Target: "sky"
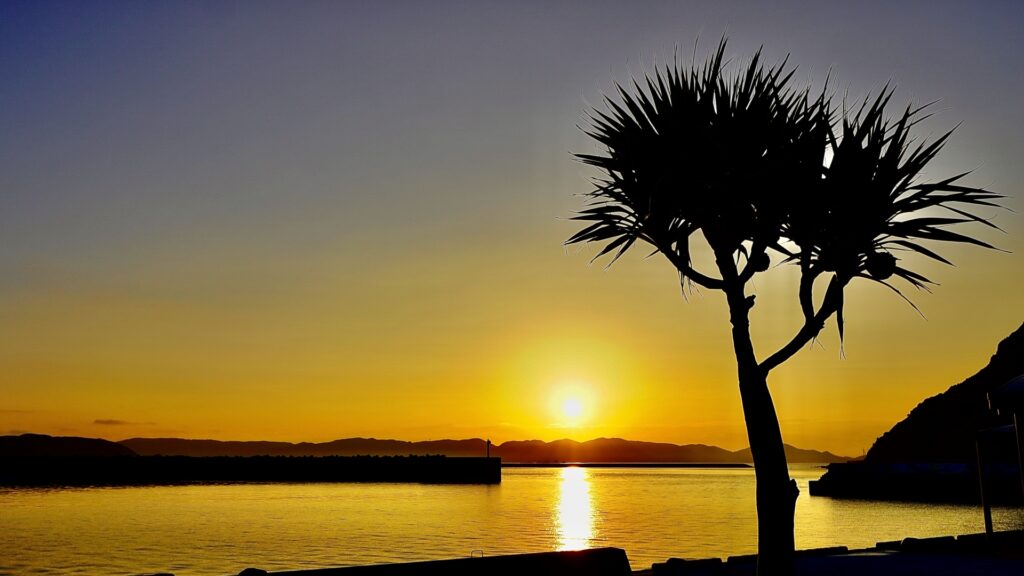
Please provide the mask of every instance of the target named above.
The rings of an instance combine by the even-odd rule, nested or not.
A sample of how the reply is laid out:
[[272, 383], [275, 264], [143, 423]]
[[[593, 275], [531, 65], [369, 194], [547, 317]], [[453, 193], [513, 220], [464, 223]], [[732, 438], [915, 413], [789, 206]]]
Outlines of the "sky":
[[[819, 341], [773, 372], [770, 384], [787, 443], [857, 456], [915, 405], [982, 368], [1000, 340], [1024, 322], [1024, 108], [1024, 7], [1014, 2], [741, 3], [737, 2], [3, 2], [0, 9], [0, 435], [27, 432], [120, 439], [138, 436], [319, 441], [345, 437], [539, 439], [612, 437], [741, 448], [746, 445], [724, 298], [711, 291], [683, 298], [669, 262], [637, 249], [609, 268], [591, 261], [595, 247], [563, 247], [594, 173], [571, 156], [599, 150], [578, 127], [614, 85], [679, 56], [699, 60], [726, 34], [731, 58], [742, 63], [761, 46], [770, 63], [789, 55], [797, 84], [820, 88], [827, 74], [838, 101], [856, 102], [892, 82], [897, 106], [938, 101], [917, 133], [924, 140], [958, 128], [925, 176], [936, 179], [971, 170], [966, 183], [1007, 194], [1006, 209], [986, 212], [1006, 233], [973, 230], [1006, 251], [944, 248], [955, 267], [915, 263], [939, 284], [930, 294], [909, 289], [924, 318], [878, 285], [853, 284], [848, 291], [843, 355], [831, 322]], [[761, 357], [786, 341], [800, 324], [792, 270], [780, 269], [757, 277], [753, 329]]]

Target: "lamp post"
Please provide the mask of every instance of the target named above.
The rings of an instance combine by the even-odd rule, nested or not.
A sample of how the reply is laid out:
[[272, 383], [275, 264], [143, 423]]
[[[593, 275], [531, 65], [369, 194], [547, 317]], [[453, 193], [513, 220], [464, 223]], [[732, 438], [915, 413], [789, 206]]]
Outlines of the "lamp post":
[[[1021, 489], [1021, 495], [1024, 496], [1024, 431], [1021, 427], [1021, 415], [1024, 411], [1024, 373], [1012, 379], [986, 395], [989, 409], [998, 418], [1008, 412], [1011, 417], [1017, 455], [1018, 473]], [[979, 430], [976, 439], [977, 468], [979, 483], [979, 489], [984, 519], [986, 535], [991, 535], [993, 531], [990, 502], [986, 499], [983, 450], [985, 438], [1002, 431], [1006, 431], [1011, 426], [998, 426], [991, 428]]]
[[1019, 479], [1021, 484], [1022, 496], [1024, 496], [1024, 431], [1021, 427], [1021, 421], [1024, 414], [1024, 373], [1010, 380], [988, 395], [990, 409], [994, 408], [998, 417], [1008, 412], [1011, 418], [1015, 435], [1017, 454]]

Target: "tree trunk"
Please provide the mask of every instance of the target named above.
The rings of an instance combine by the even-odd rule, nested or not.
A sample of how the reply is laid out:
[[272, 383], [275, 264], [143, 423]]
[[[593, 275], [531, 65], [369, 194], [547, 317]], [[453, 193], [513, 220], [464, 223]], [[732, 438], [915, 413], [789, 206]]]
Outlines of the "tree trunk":
[[788, 576], [794, 574], [794, 520], [795, 506], [799, 491], [795, 481], [789, 477], [786, 457], [778, 420], [765, 378], [756, 374], [744, 376], [745, 369], [740, 368], [740, 389], [745, 421], [755, 469], [756, 487], [756, 505], [758, 525], [758, 551], [757, 572], [758, 576]]
[[756, 487], [756, 507], [758, 523], [758, 547], [757, 576], [791, 576], [794, 572], [794, 520], [795, 506], [799, 491], [795, 481], [790, 479], [780, 426], [764, 373], [759, 368], [750, 338], [748, 312], [754, 301], [745, 299], [742, 287], [726, 291], [731, 317], [733, 342], [737, 360], [740, 394], [748, 438], [755, 469]]

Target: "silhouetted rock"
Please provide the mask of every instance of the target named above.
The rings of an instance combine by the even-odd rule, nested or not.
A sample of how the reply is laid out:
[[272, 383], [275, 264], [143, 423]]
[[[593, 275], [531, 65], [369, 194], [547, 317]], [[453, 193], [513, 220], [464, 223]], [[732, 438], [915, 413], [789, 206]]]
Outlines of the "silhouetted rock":
[[48, 458], [135, 456], [135, 452], [121, 444], [100, 439], [77, 437], [58, 437], [36, 434], [25, 434], [18, 436], [0, 436], [0, 458]]
[[998, 416], [989, 408], [987, 396], [1024, 372], [1024, 324], [998, 345], [988, 364], [977, 373], [942, 393], [924, 400], [901, 421], [877, 440], [862, 461], [831, 465], [821, 479], [810, 483], [810, 494], [838, 497], [905, 500], [975, 502], [979, 498], [976, 440], [980, 438], [985, 468], [986, 497], [990, 502], [1012, 504], [1021, 502], [1015, 437], [1008, 426], [1009, 414]]
[[918, 462], [941, 463], [973, 463], [975, 459], [975, 436], [977, 431], [997, 424], [987, 405], [986, 394], [995, 390], [1013, 378], [1024, 373], [1024, 324], [1000, 343], [987, 365], [977, 373], [942, 393], [924, 400], [901, 421], [875, 441], [865, 457], [865, 463], [905, 463]]

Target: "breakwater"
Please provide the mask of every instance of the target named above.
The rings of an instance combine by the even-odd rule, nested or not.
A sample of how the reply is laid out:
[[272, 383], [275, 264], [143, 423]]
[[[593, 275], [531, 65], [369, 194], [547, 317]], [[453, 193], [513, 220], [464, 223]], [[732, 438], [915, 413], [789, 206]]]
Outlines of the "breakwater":
[[114, 486], [180, 484], [203, 482], [221, 483], [242, 482], [409, 482], [447, 484], [496, 484], [501, 482], [501, 462], [499, 458], [427, 456], [356, 456], [292, 457], [270, 456], [226, 457], [147, 456], [24, 458], [5, 459], [0, 467], [0, 485], [23, 486]]

